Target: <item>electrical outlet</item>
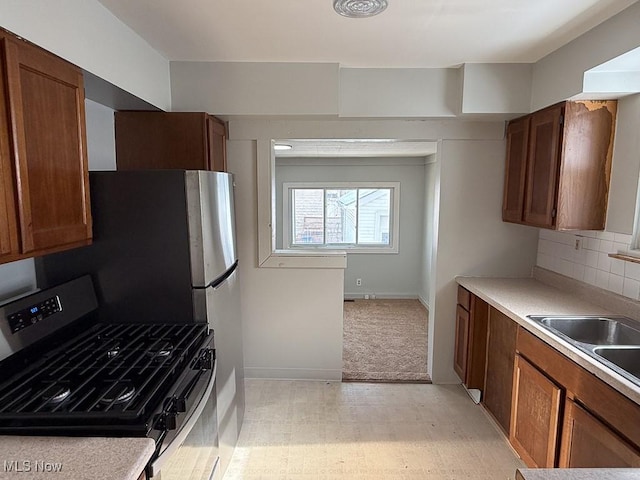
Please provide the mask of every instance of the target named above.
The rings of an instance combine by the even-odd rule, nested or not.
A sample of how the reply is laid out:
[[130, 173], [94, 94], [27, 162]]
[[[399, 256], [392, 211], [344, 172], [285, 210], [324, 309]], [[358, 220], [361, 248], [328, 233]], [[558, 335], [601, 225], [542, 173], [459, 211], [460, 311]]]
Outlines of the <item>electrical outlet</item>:
[[577, 251], [581, 250], [582, 246], [582, 239], [581, 237], [576, 235], [575, 238], [574, 245], [574, 249]]
[[362, 280], [361, 278], [357, 278], [356, 281], [356, 286], [362, 286]]

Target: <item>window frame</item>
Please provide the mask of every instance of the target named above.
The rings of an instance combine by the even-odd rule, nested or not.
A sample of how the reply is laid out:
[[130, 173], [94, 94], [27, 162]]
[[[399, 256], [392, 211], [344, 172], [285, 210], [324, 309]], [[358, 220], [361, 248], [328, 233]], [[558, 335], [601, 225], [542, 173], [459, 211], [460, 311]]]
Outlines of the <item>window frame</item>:
[[[399, 250], [400, 182], [376, 182], [364, 181], [362, 182], [284, 182], [282, 188], [282, 235], [283, 248], [291, 251], [304, 250], [331, 251], [345, 251], [349, 253], [378, 254], [397, 254]], [[321, 189], [325, 192], [323, 208], [326, 212], [326, 189], [390, 189], [391, 203], [389, 215], [389, 225], [390, 241], [389, 245], [371, 244], [331, 244], [327, 245], [301, 244], [293, 244], [291, 223], [292, 205], [292, 190], [297, 189]]]

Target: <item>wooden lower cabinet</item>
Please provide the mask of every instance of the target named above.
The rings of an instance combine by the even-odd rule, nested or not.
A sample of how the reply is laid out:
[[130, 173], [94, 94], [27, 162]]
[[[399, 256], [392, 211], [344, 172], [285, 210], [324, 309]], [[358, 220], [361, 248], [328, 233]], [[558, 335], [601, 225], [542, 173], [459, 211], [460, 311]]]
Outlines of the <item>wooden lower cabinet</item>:
[[563, 429], [559, 466], [563, 468], [611, 468], [640, 467], [640, 453], [607, 426], [580, 406], [567, 398], [565, 409]]
[[516, 355], [514, 365], [513, 388], [511, 411], [511, 420], [509, 440], [528, 467], [545, 468], [552, 468], [556, 466], [556, 454], [559, 431], [561, 402], [563, 393], [560, 388], [520, 355]]
[[467, 368], [469, 341], [469, 331], [470, 313], [459, 304], [458, 303], [456, 310], [456, 327], [455, 340], [454, 363], [454, 370], [465, 384], [467, 373]]
[[456, 326], [454, 360], [454, 369], [466, 387], [470, 389], [483, 390], [485, 369], [488, 312], [489, 308], [488, 304], [462, 287], [458, 286], [458, 302], [456, 310]]
[[517, 324], [511, 319], [494, 308], [489, 308], [489, 314], [484, 397], [483, 403], [485, 407], [494, 417], [504, 431], [508, 436], [510, 429], [512, 388], [517, 329]]

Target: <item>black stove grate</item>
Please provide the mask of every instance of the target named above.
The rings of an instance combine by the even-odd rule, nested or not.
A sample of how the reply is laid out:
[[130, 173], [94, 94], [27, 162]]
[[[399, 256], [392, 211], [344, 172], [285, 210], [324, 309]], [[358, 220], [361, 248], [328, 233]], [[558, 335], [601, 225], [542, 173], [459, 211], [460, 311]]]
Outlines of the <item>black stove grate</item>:
[[208, 334], [207, 326], [202, 324], [167, 325], [163, 324], [98, 324], [93, 329], [34, 360], [29, 367], [0, 385], [0, 431], [5, 427], [27, 427], [31, 425], [75, 425], [119, 423], [136, 423], [148, 421], [150, 415], [167, 396], [175, 381], [197, 355]]

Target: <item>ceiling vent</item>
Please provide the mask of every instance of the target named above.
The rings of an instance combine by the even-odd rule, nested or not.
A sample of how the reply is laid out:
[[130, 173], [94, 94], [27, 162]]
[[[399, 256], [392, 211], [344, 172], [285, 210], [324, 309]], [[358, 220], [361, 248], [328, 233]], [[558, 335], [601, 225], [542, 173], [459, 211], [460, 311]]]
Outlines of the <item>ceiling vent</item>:
[[388, 4], [387, 0], [334, 0], [333, 5], [336, 12], [342, 16], [356, 18], [361, 18], [374, 16], [382, 12], [387, 8]]

